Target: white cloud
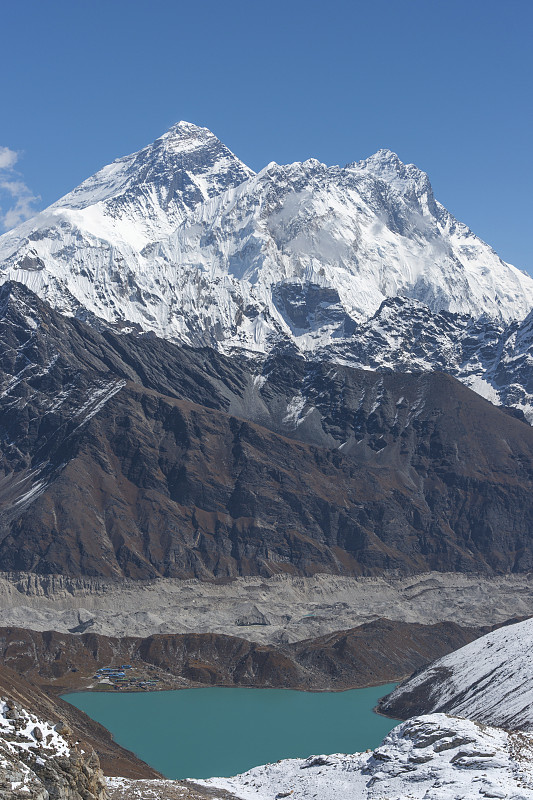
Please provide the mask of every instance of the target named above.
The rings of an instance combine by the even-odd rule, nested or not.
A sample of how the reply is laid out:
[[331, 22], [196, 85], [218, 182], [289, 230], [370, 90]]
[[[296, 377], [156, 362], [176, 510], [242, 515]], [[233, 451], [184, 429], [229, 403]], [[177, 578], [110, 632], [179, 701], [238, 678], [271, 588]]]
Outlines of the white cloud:
[[34, 195], [22, 179], [20, 174], [13, 169], [19, 158], [19, 153], [4, 146], [0, 146], [0, 199], [8, 203], [8, 208], [0, 207], [0, 225], [6, 231], [16, 226], [36, 213], [35, 205], [40, 198]]
[[7, 147], [0, 146], [0, 169], [10, 169], [14, 166], [18, 159], [18, 153], [14, 151]]
[[0, 177], [0, 190], [2, 190], [11, 196], [13, 205], [6, 211], [0, 210], [0, 218], [6, 231], [37, 213], [34, 204], [39, 200], [21, 180], [2, 180]]

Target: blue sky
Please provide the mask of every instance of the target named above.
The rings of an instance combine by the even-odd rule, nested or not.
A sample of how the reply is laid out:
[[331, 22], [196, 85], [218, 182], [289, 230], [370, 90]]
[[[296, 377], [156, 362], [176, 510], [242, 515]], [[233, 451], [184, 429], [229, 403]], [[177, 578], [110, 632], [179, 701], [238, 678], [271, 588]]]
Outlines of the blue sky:
[[106, 163], [154, 140], [180, 118], [209, 127], [243, 160], [256, 170], [272, 160], [282, 163], [315, 157], [331, 165], [362, 159], [384, 146], [429, 172], [437, 198], [498, 251], [503, 258], [533, 273], [531, 244], [532, 126], [532, 47], [533, 3], [529, 0], [372, 0], [305, 0], [224, 0], [199, 2], [119, 0], [4, 0], [1, 11], [0, 182], [1, 216], [7, 224], [57, 199]]

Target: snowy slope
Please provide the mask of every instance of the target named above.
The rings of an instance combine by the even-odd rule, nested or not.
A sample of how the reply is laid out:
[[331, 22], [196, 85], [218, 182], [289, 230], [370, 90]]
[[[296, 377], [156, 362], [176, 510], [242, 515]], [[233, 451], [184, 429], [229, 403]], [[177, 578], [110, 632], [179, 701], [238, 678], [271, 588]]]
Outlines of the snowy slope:
[[71, 314], [93, 314], [110, 323], [154, 332], [160, 336], [195, 345], [208, 344], [225, 349], [237, 346], [266, 353], [279, 339], [293, 341], [303, 353], [351, 334], [354, 323], [374, 315], [384, 299], [400, 295], [422, 301], [433, 311], [449, 310], [506, 322], [524, 318], [533, 305], [533, 280], [508, 264], [435, 201], [427, 175], [412, 165], [404, 165], [393, 152], [381, 150], [369, 159], [343, 167], [328, 167], [314, 160], [282, 166], [272, 163], [255, 176], [210, 131], [182, 122], [149, 146], [106, 167], [35, 218], [0, 238], [1, 278], [23, 282], [58, 309]]
[[[288, 796], [292, 800], [358, 798], [362, 800], [406, 800], [420, 798], [427, 800], [457, 800], [461, 798], [512, 798], [518, 800], [533, 798], [533, 738], [523, 734], [514, 734], [440, 714], [414, 718], [395, 728], [373, 753], [358, 753], [350, 755], [314, 756], [307, 759], [292, 759], [254, 768], [248, 772], [231, 778], [215, 778], [197, 783], [230, 791], [241, 800], [271, 800]], [[154, 796], [165, 797], [164, 792], [154, 785]]]
[[523, 622], [501, 628], [438, 660], [397, 688], [380, 706], [387, 713], [411, 713], [414, 708], [425, 712], [442, 711], [493, 725], [501, 726], [513, 730], [533, 731], [533, 664], [531, 658], [533, 647], [533, 618]]
[[72, 314], [88, 311], [112, 324], [132, 322], [147, 330], [157, 330], [163, 336], [164, 328], [161, 306], [179, 303], [179, 288], [175, 285], [166, 299], [157, 274], [151, 272], [149, 254], [158, 240], [166, 236], [186, 218], [191, 209], [224, 190], [239, 185], [253, 173], [206, 129], [181, 121], [152, 144], [137, 153], [121, 158], [104, 168], [40, 214], [0, 238], [0, 261], [6, 260], [3, 280], [12, 277], [35, 291], [59, 310]]

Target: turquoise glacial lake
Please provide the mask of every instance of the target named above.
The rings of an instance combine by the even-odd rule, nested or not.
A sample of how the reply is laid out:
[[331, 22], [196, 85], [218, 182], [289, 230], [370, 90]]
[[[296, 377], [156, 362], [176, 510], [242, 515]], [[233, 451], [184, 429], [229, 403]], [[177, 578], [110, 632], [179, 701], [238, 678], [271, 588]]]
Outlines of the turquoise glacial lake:
[[348, 753], [376, 747], [397, 722], [375, 714], [372, 710], [380, 698], [391, 691], [395, 683], [376, 687], [339, 692], [312, 693], [280, 689], [212, 688], [123, 694], [87, 692], [67, 694], [62, 697], [111, 731], [116, 741], [169, 778], [227, 776], [239, 773], [261, 764], [293, 757], [306, 757], [312, 754]]

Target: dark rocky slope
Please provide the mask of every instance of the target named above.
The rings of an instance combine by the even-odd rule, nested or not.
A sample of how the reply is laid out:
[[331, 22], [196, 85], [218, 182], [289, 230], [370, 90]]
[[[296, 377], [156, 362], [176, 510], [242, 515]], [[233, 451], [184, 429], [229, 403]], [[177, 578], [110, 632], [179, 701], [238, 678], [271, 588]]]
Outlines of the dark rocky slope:
[[[452, 651], [488, 632], [491, 628], [465, 628], [452, 623], [429, 625], [378, 620], [350, 630], [282, 646], [262, 645], [235, 637], [213, 634], [156, 635], [145, 638], [126, 637], [116, 638], [87, 633], [78, 635], [10, 628], [0, 628], [0, 658], [14, 670], [56, 694], [72, 689], [94, 685], [93, 674], [98, 668], [127, 663], [137, 668], [144, 665], [155, 668], [165, 688], [201, 685], [275, 687], [314, 690], [338, 690], [373, 685], [402, 678], [436, 658]], [[172, 677], [180, 678], [179, 684], [172, 681]]]
[[22, 286], [7, 283], [0, 289], [0, 567], [5, 570], [143, 578], [159, 575], [208, 579], [253, 574], [329, 572], [352, 575], [397, 570], [407, 573], [431, 570], [501, 572], [530, 570], [533, 565], [533, 428], [501, 411], [445, 374], [378, 374], [325, 364], [312, 364], [281, 352], [261, 361], [226, 358], [212, 351], [181, 348], [153, 337], [100, 333], [79, 321], [59, 316]]

